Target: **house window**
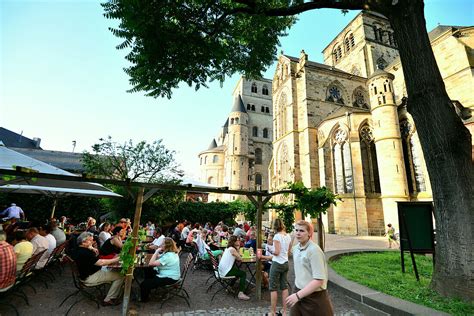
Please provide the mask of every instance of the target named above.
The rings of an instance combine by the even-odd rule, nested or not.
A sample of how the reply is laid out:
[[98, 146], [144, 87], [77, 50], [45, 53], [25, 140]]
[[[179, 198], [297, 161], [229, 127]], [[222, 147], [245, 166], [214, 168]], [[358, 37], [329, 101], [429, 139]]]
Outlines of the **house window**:
[[376, 152], [374, 141], [373, 132], [370, 126], [366, 125], [360, 129], [359, 135], [361, 142], [360, 141], [361, 151], [362, 165], [364, 184], [364, 189], [366, 193], [380, 193], [380, 184], [378, 168]]
[[268, 138], [268, 130], [269, 129], [265, 128], [263, 130], [263, 138]]
[[426, 191], [426, 186], [424, 177], [422, 169], [422, 163], [420, 155], [421, 149], [418, 142], [415, 142], [415, 134], [414, 129], [410, 122], [406, 119], [400, 122], [400, 127], [402, 139], [402, 143], [407, 180], [409, 191], [411, 193], [423, 192]]
[[353, 189], [353, 181], [352, 172], [350, 151], [347, 136], [348, 136], [346, 130], [338, 129], [334, 134], [333, 157], [333, 164], [335, 179], [335, 188], [337, 193], [352, 193]]
[[252, 129], [252, 136], [254, 137], [258, 137], [258, 127], [254, 126]]
[[252, 93], [257, 93], [258, 91], [257, 92], [257, 87], [256, 83], [252, 83], [251, 90]]
[[213, 157], [213, 163], [217, 163], [218, 161], [218, 157], [219, 156], [215, 155]]
[[263, 85], [262, 90], [262, 94], [264, 95], [268, 95], [269, 93], [268, 87], [265, 85]]
[[258, 148], [255, 151], [255, 164], [262, 164], [262, 149]]

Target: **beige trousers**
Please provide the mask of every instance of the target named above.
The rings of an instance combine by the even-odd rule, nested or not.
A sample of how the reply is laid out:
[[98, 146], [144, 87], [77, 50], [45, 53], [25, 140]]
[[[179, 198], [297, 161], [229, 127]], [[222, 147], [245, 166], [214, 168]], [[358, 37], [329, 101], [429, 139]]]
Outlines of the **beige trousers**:
[[121, 289], [124, 279], [118, 272], [112, 271], [106, 271], [100, 270], [95, 273], [89, 276], [83, 283], [87, 286], [94, 286], [99, 285], [105, 283], [112, 283], [107, 295], [104, 300], [108, 301], [111, 299], [117, 299], [120, 295]]

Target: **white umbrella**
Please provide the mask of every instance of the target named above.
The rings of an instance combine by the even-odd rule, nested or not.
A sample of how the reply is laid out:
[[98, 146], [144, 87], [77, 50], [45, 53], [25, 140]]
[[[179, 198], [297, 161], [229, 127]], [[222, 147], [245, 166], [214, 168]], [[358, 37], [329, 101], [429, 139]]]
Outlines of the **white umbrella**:
[[[31, 178], [4, 176], [0, 178], [0, 191], [4, 192], [19, 193], [42, 194], [50, 196], [56, 199], [60, 197], [74, 195], [78, 196], [97, 197], [122, 197], [99, 184], [90, 182], [70, 181], [34, 178], [34, 172]], [[37, 172], [48, 174], [72, 176], [79, 176], [30, 157], [17, 152], [4, 146], [0, 146], [0, 169], [14, 170], [18, 167], [25, 168]], [[53, 216], [54, 214], [54, 207], [53, 208]]]

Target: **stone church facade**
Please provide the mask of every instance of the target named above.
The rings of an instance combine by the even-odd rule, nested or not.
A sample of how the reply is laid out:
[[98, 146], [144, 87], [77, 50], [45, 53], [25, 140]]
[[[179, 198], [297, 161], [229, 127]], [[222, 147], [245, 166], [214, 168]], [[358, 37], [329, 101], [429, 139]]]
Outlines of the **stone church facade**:
[[[200, 181], [219, 187], [227, 187], [234, 190], [269, 190], [268, 169], [272, 154], [272, 142], [273, 138], [272, 121], [273, 114], [272, 97], [272, 81], [267, 79], [252, 80], [242, 77], [237, 84], [233, 93], [233, 105], [228, 117], [219, 132], [216, 138], [212, 140], [208, 149], [199, 153], [200, 173]], [[208, 201], [233, 201], [240, 197], [235, 195], [210, 193]]]
[[[380, 15], [361, 11], [323, 51], [324, 64], [310, 61], [303, 50], [298, 58], [280, 55], [272, 84], [273, 108], [273, 156], [269, 166], [270, 191], [275, 191], [284, 188], [287, 182], [301, 181], [308, 187], [326, 186], [335, 192], [343, 199], [324, 216], [324, 223], [327, 231], [343, 234], [378, 235], [383, 234], [386, 223], [392, 223], [398, 228], [397, 201], [432, 201], [430, 183], [415, 125], [405, 106], [408, 101], [397, 46], [387, 19]], [[429, 33], [432, 47], [448, 92], [455, 108], [469, 130], [473, 133], [472, 110], [474, 106], [473, 50], [474, 46], [474, 27], [439, 26]], [[275, 199], [282, 201], [285, 197], [280, 196]]]

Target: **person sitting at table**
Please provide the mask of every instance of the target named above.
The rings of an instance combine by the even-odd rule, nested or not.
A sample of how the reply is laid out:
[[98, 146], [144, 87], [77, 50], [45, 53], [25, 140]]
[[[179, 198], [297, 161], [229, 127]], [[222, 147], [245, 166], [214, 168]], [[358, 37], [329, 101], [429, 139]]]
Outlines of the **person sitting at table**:
[[79, 276], [86, 286], [94, 286], [105, 283], [112, 283], [108, 292], [102, 303], [105, 306], [116, 305], [120, 303], [118, 299], [124, 279], [119, 272], [101, 269], [102, 266], [113, 264], [119, 261], [119, 256], [109, 259], [99, 259], [97, 256], [98, 251], [93, 246], [94, 241], [92, 232], [82, 232], [77, 239], [78, 247], [72, 256], [76, 263], [79, 271]]
[[25, 235], [25, 231], [21, 230], [17, 230], [15, 233], [14, 245], [14, 249], [17, 259], [17, 264], [16, 268], [17, 273], [21, 270], [28, 259], [32, 256], [33, 252], [33, 244], [27, 240]]
[[118, 226], [113, 229], [112, 233], [112, 237], [105, 241], [101, 248], [100, 249], [100, 258], [103, 259], [109, 259], [114, 257], [115, 255], [120, 253], [123, 246], [122, 240], [121, 238], [122, 226]]
[[50, 226], [45, 224], [46, 225], [40, 225], [39, 228], [39, 234], [47, 239], [48, 243], [48, 249], [47, 253], [50, 255], [56, 246], [56, 240], [52, 234], [51, 233]]
[[156, 249], [162, 248], [165, 237], [162, 233], [162, 231], [160, 227], [156, 227], [154, 233], [154, 238], [155, 238], [152, 243], [148, 246], [149, 249], [158, 250]]
[[201, 227], [199, 223], [195, 223], [192, 230], [188, 233], [188, 235], [186, 239], [186, 244], [192, 244], [197, 235], [200, 234], [200, 227]]
[[57, 222], [52, 222], [51, 221], [50, 226], [51, 235], [55, 238], [56, 242], [56, 246], [58, 246], [62, 244], [66, 241], [66, 236], [63, 229], [59, 228]]
[[253, 231], [250, 236], [250, 239], [245, 243], [244, 247], [247, 248], [253, 248], [254, 253], [256, 253], [257, 240], [257, 235], [255, 231]]
[[3, 230], [0, 224], [0, 285], [0, 292], [5, 291], [11, 287], [15, 284], [16, 274], [17, 258], [15, 254], [14, 247], [6, 242], [6, 234]]
[[219, 249], [220, 250], [212, 250], [211, 249], [207, 243], [205, 242], [208, 234], [208, 231], [204, 228], [197, 237], [195, 241], [197, 245], [199, 253], [199, 256], [204, 260], [209, 260], [210, 258], [208, 252], [207, 254], [207, 249], [211, 250], [211, 252], [214, 256], [215, 258], [219, 258], [222, 255], [223, 251]]
[[101, 227], [101, 232], [100, 232], [98, 237], [99, 243], [99, 248], [102, 247], [105, 242], [112, 237], [111, 233], [110, 232], [112, 227], [110, 223], [108, 222], [104, 222]]
[[154, 267], [155, 273], [151, 278], [147, 278], [140, 284], [141, 296], [141, 302], [145, 302], [149, 301], [149, 296], [152, 289], [176, 283], [180, 278], [180, 262], [176, 245], [172, 238], [166, 237], [163, 244], [163, 253], [160, 255], [160, 250], [156, 250], [149, 262], [149, 266]]
[[[26, 231], [26, 237], [33, 245], [33, 255], [35, 255], [39, 253], [44, 250], [48, 250], [49, 244], [48, 240], [44, 237], [40, 235], [38, 229], [34, 227], [31, 228]], [[46, 251], [41, 257], [37, 263], [35, 267], [35, 269], [42, 269], [45, 265], [49, 257], [48, 251]]]
[[235, 266], [234, 267], [235, 260], [241, 260], [242, 258], [239, 253], [239, 249], [240, 247], [237, 241], [237, 237], [232, 235], [229, 239], [227, 247], [223, 254], [218, 267], [219, 274], [222, 276], [236, 276], [239, 280], [239, 289], [238, 298], [241, 300], [248, 300], [251, 298], [243, 293], [246, 282], [246, 272], [241, 270]]
[[230, 237], [229, 230], [228, 226], [224, 225], [223, 224], [222, 229], [219, 233], [219, 235], [220, 239], [228, 239]]
[[220, 250], [219, 244], [218, 243], [219, 239], [218, 234], [216, 231], [211, 232], [213, 233], [208, 233], [206, 239], [206, 243], [210, 248], [212, 250]]

